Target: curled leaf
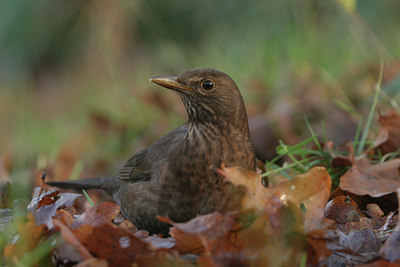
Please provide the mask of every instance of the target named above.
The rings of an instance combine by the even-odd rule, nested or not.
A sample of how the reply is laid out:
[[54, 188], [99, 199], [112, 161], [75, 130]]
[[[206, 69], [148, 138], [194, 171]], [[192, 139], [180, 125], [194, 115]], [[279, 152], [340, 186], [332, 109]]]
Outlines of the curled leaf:
[[50, 229], [53, 227], [52, 217], [56, 215], [57, 210], [62, 207], [68, 207], [72, 206], [74, 202], [77, 197], [81, 196], [81, 194], [71, 193], [61, 193], [58, 191], [53, 190], [41, 195], [32, 198], [31, 202], [28, 206], [28, 210], [33, 214], [37, 225], [44, 224]]

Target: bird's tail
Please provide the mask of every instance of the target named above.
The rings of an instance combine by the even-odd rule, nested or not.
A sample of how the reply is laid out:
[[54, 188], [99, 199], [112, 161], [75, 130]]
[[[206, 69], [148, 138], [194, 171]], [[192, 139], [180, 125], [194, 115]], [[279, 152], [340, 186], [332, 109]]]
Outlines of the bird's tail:
[[77, 180], [57, 181], [52, 181], [46, 182], [47, 185], [54, 186], [59, 188], [68, 189], [74, 189], [78, 190], [85, 189], [102, 189], [108, 191], [110, 190], [113, 184], [113, 178], [109, 177], [99, 177], [97, 178], [89, 178]]

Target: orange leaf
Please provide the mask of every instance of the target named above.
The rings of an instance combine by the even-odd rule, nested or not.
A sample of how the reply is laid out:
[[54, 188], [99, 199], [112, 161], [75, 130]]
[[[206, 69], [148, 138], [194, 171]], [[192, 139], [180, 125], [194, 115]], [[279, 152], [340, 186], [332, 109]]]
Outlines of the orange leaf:
[[261, 183], [261, 175], [257, 173], [238, 167], [223, 168], [220, 172], [230, 181], [236, 185], [241, 185], [247, 187], [247, 193], [242, 202], [244, 208], [255, 208], [260, 211], [268, 210], [271, 222], [275, 221], [279, 224], [279, 218], [274, 218], [274, 216], [278, 216], [274, 210], [279, 211], [281, 204], [285, 205], [292, 203], [298, 207], [302, 204], [305, 208], [304, 219], [304, 224], [306, 231], [316, 229], [322, 221], [324, 213], [324, 209], [329, 197], [331, 186], [331, 179], [328, 173], [324, 167], [314, 167], [306, 173], [268, 188], [263, 187]]

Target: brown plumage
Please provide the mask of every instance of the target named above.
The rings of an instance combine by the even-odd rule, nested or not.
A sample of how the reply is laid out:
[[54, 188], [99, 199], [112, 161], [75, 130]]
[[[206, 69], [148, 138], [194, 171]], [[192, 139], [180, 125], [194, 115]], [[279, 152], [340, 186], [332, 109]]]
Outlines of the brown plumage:
[[120, 206], [122, 214], [140, 229], [145, 229], [153, 233], [167, 234], [169, 225], [156, 220], [156, 215], [169, 216], [173, 221], [180, 222], [186, 221], [200, 214], [204, 214], [216, 211], [225, 211], [237, 208], [242, 194], [241, 190], [228, 183], [216, 170], [223, 163], [227, 166], [239, 166], [256, 171], [257, 163], [250, 137], [245, 106], [241, 95], [234, 81], [225, 73], [211, 69], [194, 69], [186, 72], [177, 77], [165, 77], [159, 76], [149, 79], [153, 82], [178, 92], [186, 108], [188, 115], [187, 122], [136, 154], [128, 161], [114, 177], [85, 179], [76, 181], [50, 182], [48, 184], [64, 188], [101, 188], [108, 192]]

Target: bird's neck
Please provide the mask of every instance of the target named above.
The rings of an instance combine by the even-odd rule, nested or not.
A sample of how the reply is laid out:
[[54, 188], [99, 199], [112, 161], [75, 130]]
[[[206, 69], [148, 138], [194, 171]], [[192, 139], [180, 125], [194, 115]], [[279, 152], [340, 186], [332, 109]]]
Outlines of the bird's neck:
[[227, 134], [235, 132], [240, 132], [247, 136], [250, 136], [248, 125], [248, 121], [246, 112], [232, 112], [231, 114], [223, 116], [215, 114], [210, 108], [210, 110], [203, 108], [199, 110], [192, 107], [187, 107], [188, 119], [187, 124], [192, 130], [207, 131], [211, 130], [217, 134]]
[[185, 123], [188, 127], [188, 136], [195, 137], [203, 137], [208, 139], [211, 141], [217, 137], [220, 138], [230, 139], [239, 143], [246, 144], [251, 144], [250, 134], [246, 117], [246, 120], [241, 121], [241, 125], [237, 125], [234, 123], [229, 123], [229, 121], [222, 120], [212, 121], [204, 121], [190, 120], [190, 119]]
[[238, 129], [234, 127], [218, 127], [205, 123], [200, 124], [188, 121], [187, 124], [188, 129], [185, 138], [190, 144], [194, 144], [197, 151], [201, 151], [205, 155], [209, 155], [210, 160], [209, 165], [215, 167], [219, 167], [223, 162], [227, 167], [236, 166], [241, 166], [248, 169], [255, 170], [256, 168], [256, 162], [254, 152], [254, 150], [247, 125], [241, 129]]
[[213, 108], [208, 104], [195, 98], [193, 95], [185, 95], [181, 97], [188, 114], [188, 119], [187, 123], [188, 129], [188, 134], [195, 134], [208, 135], [216, 137], [218, 136], [228, 138], [234, 137], [238, 142], [251, 143], [250, 134], [248, 124], [247, 114], [243, 103], [238, 103], [238, 105], [234, 107], [221, 104], [218, 108], [221, 110], [216, 110], [215, 105]]

